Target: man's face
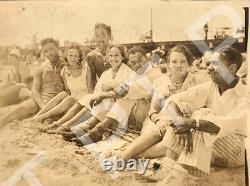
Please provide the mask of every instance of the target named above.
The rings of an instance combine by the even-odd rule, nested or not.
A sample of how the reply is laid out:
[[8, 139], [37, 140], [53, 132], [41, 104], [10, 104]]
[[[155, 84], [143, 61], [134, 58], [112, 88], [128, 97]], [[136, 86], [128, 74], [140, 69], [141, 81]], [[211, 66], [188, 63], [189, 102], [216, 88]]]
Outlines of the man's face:
[[138, 68], [141, 68], [146, 62], [146, 58], [139, 52], [134, 53], [136, 54], [130, 54], [129, 57], [129, 62], [128, 60], [129, 65], [133, 71], [136, 71], [140, 69]]
[[50, 63], [54, 64], [58, 63], [59, 60], [58, 49], [54, 43], [48, 43], [43, 46], [43, 51], [44, 55], [50, 62]]
[[211, 58], [210, 58], [209, 62], [209, 66], [207, 67], [208, 73], [213, 82], [219, 85], [220, 84], [224, 83], [226, 81], [227, 75], [232, 75], [235, 73], [232, 70], [231, 65], [229, 65], [227, 61], [222, 58], [218, 52], [215, 52]]
[[110, 37], [106, 29], [102, 28], [98, 28], [96, 29], [95, 30], [95, 40], [97, 44], [100, 48], [103, 48], [108, 46], [111, 38]]

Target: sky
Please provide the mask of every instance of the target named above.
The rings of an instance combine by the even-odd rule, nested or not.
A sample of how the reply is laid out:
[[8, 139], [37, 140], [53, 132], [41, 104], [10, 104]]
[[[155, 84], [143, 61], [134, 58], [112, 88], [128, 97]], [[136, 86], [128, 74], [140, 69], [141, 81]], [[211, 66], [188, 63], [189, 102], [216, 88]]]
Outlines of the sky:
[[[212, 2], [192, 1], [193, 2], [179, 1], [143, 0], [85, 0], [80, 1], [0, 1], [0, 45], [12, 45], [25, 46], [30, 43], [32, 36], [36, 35], [38, 40], [51, 36], [62, 41], [67, 40], [82, 43], [88, 38], [93, 38], [94, 26], [97, 22], [104, 22], [112, 27], [113, 43], [125, 43], [138, 42], [141, 35], [150, 31], [150, 24], [151, 6], [153, 11], [153, 37], [154, 41], [187, 40], [188, 38], [185, 32], [187, 28], [208, 11], [215, 7], [223, 5], [227, 5], [233, 8], [242, 21], [244, 23], [244, 12], [242, 6], [247, 3], [241, 3], [238, 1], [219, 2], [221, 1]], [[210, 36], [217, 27], [232, 27], [231, 21], [225, 16], [218, 16], [208, 23]], [[204, 35], [203, 30], [200, 30], [199, 34]]]

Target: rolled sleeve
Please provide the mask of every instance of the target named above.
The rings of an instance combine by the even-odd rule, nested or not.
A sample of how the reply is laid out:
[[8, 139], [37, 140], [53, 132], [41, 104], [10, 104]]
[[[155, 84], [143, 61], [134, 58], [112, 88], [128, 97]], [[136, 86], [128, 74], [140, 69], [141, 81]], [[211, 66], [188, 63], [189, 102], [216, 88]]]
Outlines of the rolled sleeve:
[[165, 111], [170, 102], [173, 102], [177, 104], [180, 109], [181, 110], [182, 110], [181, 105], [183, 105], [183, 103], [190, 105], [191, 112], [193, 113], [195, 111], [207, 105], [209, 93], [211, 83], [203, 83], [205, 84], [200, 84], [190, 88], [185, 91], [175, 94], [171, 96], [167, 99], [165, 103], [164, 109]]

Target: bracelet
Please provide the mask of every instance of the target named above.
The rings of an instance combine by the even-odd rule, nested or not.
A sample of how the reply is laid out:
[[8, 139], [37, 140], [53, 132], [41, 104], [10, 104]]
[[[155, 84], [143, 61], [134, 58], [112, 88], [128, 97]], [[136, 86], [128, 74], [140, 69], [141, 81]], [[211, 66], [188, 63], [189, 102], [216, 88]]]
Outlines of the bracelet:
[[157, 112], [154, 112], [150, 114], [149, 118], [153, 121], [152, 116], [155, 114], [157, 114]]
[[158, 121], [159, 123], [160, 119], [156, 119], [156, 121], [154, 121], [155, 125], [157, 124]]
[[196, 119], [195, 120], [195, 129], [198, 130], [199, 130], [200, 124], [200, 120]]

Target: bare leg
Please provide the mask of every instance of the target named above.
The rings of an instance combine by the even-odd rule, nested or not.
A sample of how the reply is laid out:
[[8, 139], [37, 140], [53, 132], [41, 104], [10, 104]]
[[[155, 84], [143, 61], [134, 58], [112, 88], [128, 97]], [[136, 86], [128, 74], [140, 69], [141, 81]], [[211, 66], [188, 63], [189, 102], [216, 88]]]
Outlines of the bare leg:
[[71, 131], [72, 132], [61, 134], [63, 135], [65, 140], [70, 141], [71, 141], [73, 137], [74, 138], [79, 137], [83, 135], [96, 126], [99, 122], [99, 120], [93, 116], [87, 120], [86, 121], [79, 124], [75, 126], [70, 129]]
[[58, 94], [49, 101], [36, 115], [37, 116], [41, 115], [45, 113], [53, 108], [57, 105], [63, 100], [65, 100], [63, 99], [69, 95], [67, 93], [63, 91], [64, 92], [62, 92]]
[[[69, 132], [70, 131], [70, 127], [74, 124], [76, 124], [79, 120], [79, 119], [88, 113], [89, 113], [89, 111], [86, 107], [82, 108], [80, 112], [78, 112], [75, 116], [66, 122], [60, 125], [61, 124], [55, 123], [50, 127], [58, 127], [57, 129], [55, 130], [48, 130], [48, 128], [45, 129], [47, 129], [47, 133], [54, 134]], [[61, 126], [59, 127], [57, 126]]]
[[160, 158], [165, 156], [166, 154], [167, 149], [165, 145], [161, 142], [160, 142], [158, 143], [157, 143], [154, 145], [150, 147], [146, 150], [140, 154], [135, 157], [138, 158], [142, 158], [142, 157], [147, 159]]
[[8, 123], [14, 120], [19, 120], [24, 119], [38, 112], [38, 107], [34, 101], [33, 99], [29, 99], [25, 101], [16, 106], [15, 108], [3, 115], [0, 119], [0, 129], [2, 128]]
[[43, 121], [43, 120], [56, 115], [66, 112], [69, 108], [73, 106], [75, 102], [75, 99], [73, 97], [69, 96], [65, 98], [63, 99], [65, 100], [63, 100], [56, 106], [50, 110], [45, 113], [35, 117], [34, 116], [34, 120], [39, 121]]
[[92, 116], [92, 117], [85, 121], [79, 124], [72, 128], [70, 129], [75, 132], [76, 131], [79, 129], [79, 130], [84, 131], [85, 134], [87, 131], [92, 129], [93, 128], [100, 122], [96, 117]]
[[179, 136], [174, 133], [174, 129], [170, 127], [167, 130], [162, 141], [153, 145], [140, 154], [137, 155], [137, 158], [141, 158], [141, 157], [153, 159], [154, 158], [158, 158], [166, 156], [172, 159], [178, 160], [177, 159], [178, 157], [184, 148], [183, 146], [183, 142]]
[[119, 123], [119, 122], [112, 118], [106, 117], [105, 118], [105, 119], [99, 123], [96, 127], [101, 127], [102, 129], [106, 129], [111, 126], [117, 127]]
[[157, 131], [153, 130], [146, 133], [143, 133], [142, 135], [135, 139], [135, 141], [131, 144], [130, 144], [126, 150], [122, 153], [121, 158], [122, 159], [125, 161], [131, 158], [133, 158], [137, 156], [140, 153], [144, 151], [154, 144], [160, 141], [161, 141], [162, 138]]
[[62, 127], [68, 129], [69, 129], [71, 125], [75, 124], [78, 120], [86, 114], [89, 113], [89, 109], [88, 109], [85, 107], [81, 109], [80, 112], [79, 112], [72, 118], [66, 122], [62, 124]]
[[[95, 127], [80, 137], [76, 138], [73, 138], [72, 141], [76, 142], [77, 145], [80, 146], [89, 144], [97, 142], [101, 140], [102, 140], [102, 135], [105, 133], [105, 129], [112, 126], [113, 127], [117, 127], [119, 123], [119, 122], [115, 120], [112, 118], [106, 117], [103, 121], [96, 125], [96, 127]], [[89, 140], [90, 139], [92, 140]]]
[[[84, 121], [88, 119], [89, 119], [90, 115], [91, 115], [88, 109], [77, 103], [74, 105], [73, 105], [63, 117], [57, 121], [53, 123], [53, 125], [48, 126], [41, 130], [43, 131], [47, 131], [47, 133], [55, 134], [56, 133], [69, 132], [70, 130], [71, 125], [80, 123], [80, 121]], [[58, 129], [54, 130], [49, 130], [55, 128], [56, 128], [59, 127]], [[82, 120], [83, 119], [85, 120]]]
[[75, 104], [68, 110], [64, 116], [54, 123], [54, 124], [59, 126], [66, 122], [72, 118], [84, 108], [86, 107], [84, 107], [78, 103]]

